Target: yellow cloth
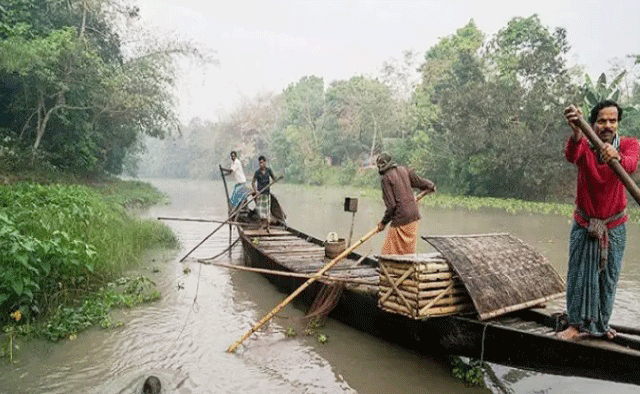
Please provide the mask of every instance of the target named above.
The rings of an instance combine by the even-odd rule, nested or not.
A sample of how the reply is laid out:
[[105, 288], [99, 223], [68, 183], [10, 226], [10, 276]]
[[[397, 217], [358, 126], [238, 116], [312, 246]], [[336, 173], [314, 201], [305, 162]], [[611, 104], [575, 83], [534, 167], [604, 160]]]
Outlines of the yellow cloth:
[[382, 249], [381, 254], [385, 255], [390, 254], [412, 254], [416, 253], [417, 245], [417, 236], [419, 224], [419, 220], [416, 220], [410, 223], [396, 227], [392, 225], [388, 228]]

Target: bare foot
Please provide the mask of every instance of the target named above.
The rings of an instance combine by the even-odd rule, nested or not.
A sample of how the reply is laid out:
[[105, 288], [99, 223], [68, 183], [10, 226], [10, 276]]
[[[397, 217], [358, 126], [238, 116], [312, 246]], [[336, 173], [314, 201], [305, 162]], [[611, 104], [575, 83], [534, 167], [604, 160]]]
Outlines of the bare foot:
[[608, 340], [612, 340], [616, 337], [617, 333], [614, 329], [610, 328], [605, 334], [605, 336]]
[[569, 326], [568, 328], [556, 334], [561, 339], [572, 341], [573, 340], [577, 340], [583, 338], [585, 335], [585, 333], [580, 332], [577, 328], [573, 326]]

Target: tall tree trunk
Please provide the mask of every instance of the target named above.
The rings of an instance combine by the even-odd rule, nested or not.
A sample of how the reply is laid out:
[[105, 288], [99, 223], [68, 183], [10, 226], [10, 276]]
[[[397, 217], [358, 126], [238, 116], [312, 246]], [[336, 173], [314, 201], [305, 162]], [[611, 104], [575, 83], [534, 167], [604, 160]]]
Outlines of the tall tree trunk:
[[33, 148], [33, 154], [34, 156], [41, 142], [41, 140], [46, 130], [46, 127], [52, 113], [63, 105], [57, 104], [48, 110], [46, 110], [45, 103], [45, 98], [43, 94], [40, 94], [38, 108], [38, 122], [36, 132], [36, 137]]
[[376, 144], [377, 128], [377, 120], [375, 116], [376, 115], [372, 115], [373, 125], [374, 123], [374, 129], [373, 134], [372, 143], [370, 151], [370, 157], [372, 160], [374, 153]]
[[83, 0], [82, 2], [83, 10], [81, 26], [79, 34], [80, 37], [83, 37], [84, 35], [86, 25], [87, 5], [87, 0]]

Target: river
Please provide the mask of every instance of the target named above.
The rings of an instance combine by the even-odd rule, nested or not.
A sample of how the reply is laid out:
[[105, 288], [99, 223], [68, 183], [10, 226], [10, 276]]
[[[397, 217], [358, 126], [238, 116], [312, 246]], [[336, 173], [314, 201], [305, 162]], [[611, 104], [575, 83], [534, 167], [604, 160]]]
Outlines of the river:
[[[286, 296], [258, 274], [199, 264], [196, 259], [210, 257], [227, 248], [230, 237], [228, 226], [224, 226], [181, 263], [180, 259], [219, 225], [201, 222], [166, 221], [182, 242], [180, 251], [152, 253], [132, 275], [142, 274], [154, 280], [162, 294], [160, 301], [114, 313], [114, 319], [124, 324], [115, 330], [94, 328], [78, 335], [76, 339], [53, 344], [37, 340], [25, 342], [17, 355], [16, 364], [0, 366], [0, 393], [140, 393], [143, 380], [150, 375], [158, 376], [163, 384], [163, 393], [372, 393], [480, 393], [503, 392], [493, 385], [488, 389], [468, 387], [451, 376], [448, 364], [362, 333], [331, 319], [319, 330], [329, 338], [327, 344], [320, 344], [314, 336], [304, 335], [303, 309], [295, 304], [286, 307], [268, 324], [253, 335], [231, 355], [225, 350]], [[570, 219], [551, 215], [511, 214], [497, 209], [423, 208], [420, 235], [469, 234], [507, 232], [523, 240], [544, 254], [564, 278], [566, 271], [567, 247]], [[289, 225], [322, 239], [331, 230], [346, 238], [353, 222], [353, 240], [369, 231], [381, 217], [384, 207], [380, 198], [362, 198], [356, 188], [308, 188], [277, 184], [273, 188], [287, 214]], [[170, 197], [170, 203], [153, 207], [146, 214], [151, 218], [164, 217], [226, 219], [223, 183], [214, 181], [150, 180]], [[640, 392], [640, 387], [582, 378], [556, 376], [490, 365], [503, 386], [511, 393], [597, 393], [613, 391], [619, 394]], [[640, 313], [640, 225], [628, 224], [628, 244], [612, 322], [627, 325], [636, 325]], [[242, 251], [239, 245], [218, 260], [223, 263], [242, 264]], [[384, 236], [378, 234], [358, 249], [362, 253], [379, 251]], [[356, 215], [343, 211], [344, 197], [360, 198]], [[425, 241], [419, 241], [419, 251], [431, 250]], [[292, 329], [299, 335], [287, 338], [285, 332]]]

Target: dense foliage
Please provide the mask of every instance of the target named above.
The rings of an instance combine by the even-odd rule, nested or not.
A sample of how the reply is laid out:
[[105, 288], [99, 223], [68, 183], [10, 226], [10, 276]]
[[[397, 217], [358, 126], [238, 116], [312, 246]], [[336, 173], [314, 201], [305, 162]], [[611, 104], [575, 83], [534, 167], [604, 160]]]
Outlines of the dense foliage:
[[[169, 229], [158, 222], [142, 220], [131, 216], [113, 197], [105, 196], [85, 186], [73, 185], [52, 185], [48, 186], [25, 182], [0, 187], [0, 246], [3, 251], [0, 262], [0, 323], [8, 321], [10, 313], [19, 310], [22, 316], [28, 321], [37, 315], [49, 313], [59, 305], [74, 299], [79, 292], [86, 294], [127, 267], [138, 262], [145, 250], [156, 245], [172, 246], [177, 242]], [[141, 197], [130, 197], [123, 200], [136, 201]]]
[[[565, 200], [573, 192], [571, 168], [562, 156], [563, 143], [569, 132], [561, 112], [570, 103], [588, 107], [595, 97], [617, 98], [625, 108], [622, 134], [640, 136], [640, 119], [632, 108], [640, 103], [640, 85], [633, 65], [605, 70], [595, 83], [577, 67], [569, 68], [567, 64], [568, 43], [565, 29], [544, 27], [537, 15], [513, 18], [492, 37], [486, 37], [472, 21], [427, 50], [420, 63], [413, 52], [405, 52], [402, 60], [385, 62], [379, 78], [360, 75], [327, 83], [319, 76], [305, 76], [276, 95], [263, 95], [243, 103], [228, 117], [216, 122], [195, 120], [183, 129], [183, 137], [172, 139], [170, 143], [154, 141], [148, 144], [148, 154], [141, 163], [142, 174], [149, 176], [218, 177], [217, 163], [227, 164], [229, 150], [236, 149], [248, 173], [256, 168], [258, 155], [265, 154], [276, 173], [283, 173], [289, 182], [320, 185], [330, 183], [374, 186], [379, 182], [371, 161], [381, 150], [389, 151], [399, 162], [413, 166], [421, 174], [436, 181], [441, 191], [462, 195], [521, 198], [533, 200]], [[613, 75], [609, 84], [605, 74]]]
[[27, 167], [53, 168], [68, 172], [89, 174], [122, 173], [126, 153], [139, 149], [140, 135], [163, 137], [179, 127], [173, 105], [173, 88], [176, 80], [175, 55], [192, 56], [207, 60], [195, 47], [182, 42], [159, 39], [149, 40], [136, 26], [139, 9], [122, 0], [4, 0], [0, 10], [0, 170], [6, 172]]

